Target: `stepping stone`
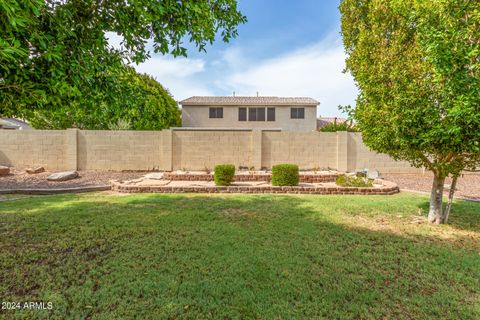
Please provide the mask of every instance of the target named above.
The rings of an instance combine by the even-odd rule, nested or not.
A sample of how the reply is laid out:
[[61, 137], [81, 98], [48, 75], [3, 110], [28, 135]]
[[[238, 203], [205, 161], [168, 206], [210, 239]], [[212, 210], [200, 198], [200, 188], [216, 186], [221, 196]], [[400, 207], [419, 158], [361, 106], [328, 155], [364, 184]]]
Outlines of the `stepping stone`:
[[44, 167], [36, 167], [34, 168], [30, 168], [26, 169], [26, 172], [29, 174], [36, 174], [41, 173], [45, 171]]
[[47, 179], [47, 180], [52, 181], [65, 181], [73, 179], [78, 177], [78, 172], [76, 171], [67, 171], [63, 172], [60, 172], [54, 173], [48, 176]]
[[164, 179], [163, 178], [163, 173], [161, 172], [152, 172], [154, 173], [149, 173], [144, 176], [145, 179], [160, 180]]
[[0, 176], [7, 175], [10, 173], [10, 168], [5, 166], [0, 166]]

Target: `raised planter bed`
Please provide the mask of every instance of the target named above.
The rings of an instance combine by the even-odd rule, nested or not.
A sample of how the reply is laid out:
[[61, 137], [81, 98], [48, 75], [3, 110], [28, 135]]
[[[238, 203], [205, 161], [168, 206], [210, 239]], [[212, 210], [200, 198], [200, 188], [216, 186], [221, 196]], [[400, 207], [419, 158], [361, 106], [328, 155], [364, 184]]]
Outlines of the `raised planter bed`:
[[[213, 174], [201, 173], [183, 173], [165, 172], [163, 175], [163, 179], [167, 180], [176, 181], [213, 181]], [[300, 173], [300, 182], [311, 183], [334, 182], [338, 174], [310, 174]], [[236, 174], [234, 177], [234, 181], [240, 182], [259, 181], [264, 181], [268, 182], [271, 181], [271, 173], [256, 173], [252, 174]]]
[[125, 184], [119, 181], [111, 181], [113, 191], [124, 193], [277, 193], [300, 194], [321, 194], [326, 195], [330, 194], [361, 195], [391, 195], [399, 192], [399, 188], [395, 183], [387, 181], [382, 181], [383, 187], [364, 188], [360, 188], [333, 186], [308, 186], [282, 187], [266, 185], [254, 186], [218, 186], [183, 186], [161, 185], [137, 185]]

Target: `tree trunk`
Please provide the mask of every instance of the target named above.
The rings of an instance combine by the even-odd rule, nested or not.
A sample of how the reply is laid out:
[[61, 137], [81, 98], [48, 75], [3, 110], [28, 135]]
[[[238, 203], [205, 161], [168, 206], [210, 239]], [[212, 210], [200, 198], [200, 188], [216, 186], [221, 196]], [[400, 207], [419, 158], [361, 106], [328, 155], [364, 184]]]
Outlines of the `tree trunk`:
[[448, 220], [452, 205], [453, 205], [453, 198], [456, 188], [457, 181], [458, 179], [458, 175], [454, 175], [452, 181], [451, 186], [449, 191], [448, 202], [447, 207], [445, 211], [443, 222], [447, 224]]
[[439, 224], [443, 223], [443, 213], [442, 215], [443, 207], [443, 193], [445, 178], [444, 176], [440, 176], [434, 172], [434, 176], [431, 194], [429, 212], [428, 217], [428, 221], [431, 223]]

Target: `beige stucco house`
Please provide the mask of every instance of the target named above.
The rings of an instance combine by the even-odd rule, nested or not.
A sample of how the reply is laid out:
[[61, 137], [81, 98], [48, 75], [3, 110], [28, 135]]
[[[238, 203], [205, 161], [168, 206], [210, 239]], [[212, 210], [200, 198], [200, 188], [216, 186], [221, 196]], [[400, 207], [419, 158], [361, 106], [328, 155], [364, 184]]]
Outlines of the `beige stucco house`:
[[283, 131], [305, 131], [303, 132], [315, 131], [317, 126], [317, 107], [320, 103], [312, 98], [302, 97], [247, 97], [195, 96], [179, 102], [182, 106], [182, 127], [203, 128], [245, 128], [252, 129], [256, 128], [269, 129], [279, 129]]

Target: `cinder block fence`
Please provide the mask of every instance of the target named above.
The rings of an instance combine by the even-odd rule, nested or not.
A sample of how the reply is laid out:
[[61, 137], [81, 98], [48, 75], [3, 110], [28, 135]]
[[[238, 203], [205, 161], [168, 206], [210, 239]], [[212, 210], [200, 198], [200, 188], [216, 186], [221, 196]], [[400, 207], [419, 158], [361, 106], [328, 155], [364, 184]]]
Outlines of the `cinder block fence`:
[[313, 132], [285, 132], [277, 130], [243, 129], [198, 129], [175, 128], [161, 131], [103, 131], [70, 129], [64, 130], [0, 130], [0, 164], [20, 168], [42, 165], [48, 170], [76, 169], [81, 170], [174, 170], [180, 169], [193, 170], [213, 169], [216, 164], [229, 163], [248, 168], [269, 168], [278, 163], [296, 163], [303, 169], [322, 169], [329, 168], [344, 171], [360, 170], [365, 168], [376, 169], [383, 173], [402, 173], [421, 172], [421, 169], [412, 168], [408, 163], [395, 161], [388, 156], [369, 151], [362, 141], [361, 134], [342, 132], [333, 133]]

